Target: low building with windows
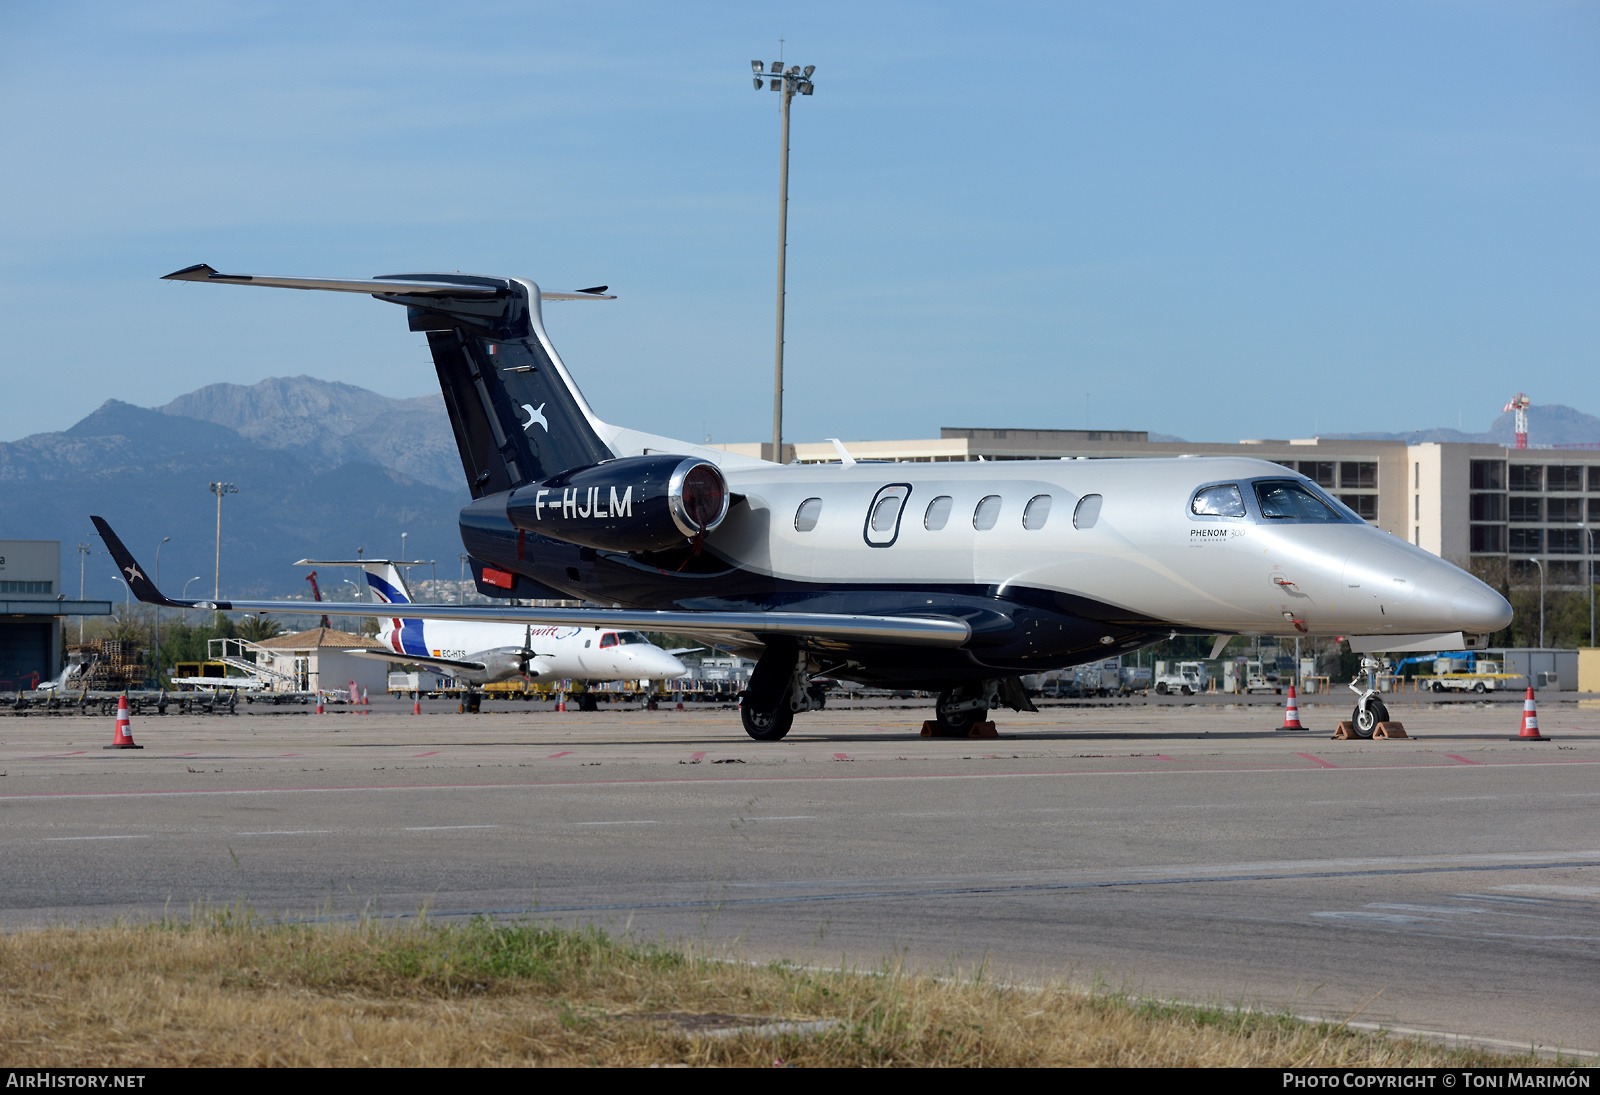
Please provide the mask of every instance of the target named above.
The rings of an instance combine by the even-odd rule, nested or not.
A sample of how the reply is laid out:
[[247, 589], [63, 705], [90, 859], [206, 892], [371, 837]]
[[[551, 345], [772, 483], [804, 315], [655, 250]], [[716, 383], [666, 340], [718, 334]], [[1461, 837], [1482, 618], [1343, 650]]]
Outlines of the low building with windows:
[[[857, 461], [923, 462], [1200, 455], [1252, 456], [1284, 465], [1310, 478], [1369, 522], [1453, 562], [1488, 573], [1505, 566], [1514, 585], [1538, 584], [1542, 572], [1547, 589], [1577, 589], [1600, 577], [1600, 448], [1507, 448], [1500, 445], [1313, 438], [1210, 443], [1151, 441], [1145, 431], [943, 428], [938, 439], [850, 442], [844, 446]], [[841, 461], [836, 445], [827, 441], [784, 445], [785, 460], [820, 464]], [[770, 457], [771, 444], [715, 445], [744, 455]]]

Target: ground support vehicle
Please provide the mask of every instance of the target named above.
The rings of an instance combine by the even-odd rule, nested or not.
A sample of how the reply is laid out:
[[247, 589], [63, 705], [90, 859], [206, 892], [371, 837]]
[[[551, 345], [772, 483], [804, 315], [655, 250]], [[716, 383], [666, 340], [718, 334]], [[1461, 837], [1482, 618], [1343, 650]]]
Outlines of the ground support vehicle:
[[1166, 667], [1155, 675], [1154, 686], [1159, 695], [1178, 694], [1189, 696], [1206, 690], [1207, 678], [1204, 665], [1199, 661], [1177, 662], [1175, 666]]

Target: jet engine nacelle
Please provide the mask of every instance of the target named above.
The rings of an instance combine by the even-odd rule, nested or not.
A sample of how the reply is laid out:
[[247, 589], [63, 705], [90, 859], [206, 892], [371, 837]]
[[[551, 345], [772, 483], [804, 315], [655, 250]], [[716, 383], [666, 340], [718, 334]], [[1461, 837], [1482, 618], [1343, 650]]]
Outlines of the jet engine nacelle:
[[544, 481], [515, 489], [507, 501], [507, 514], [514, 527], [562, 541], [596, 549], [629, 552], [662, 550], [707, 534], [719, 525], [729, 509], [730, 495], [722, 472], [713, 464], [697, 458], [674, 455], [651, 455], [618, 459], [567, 471]]

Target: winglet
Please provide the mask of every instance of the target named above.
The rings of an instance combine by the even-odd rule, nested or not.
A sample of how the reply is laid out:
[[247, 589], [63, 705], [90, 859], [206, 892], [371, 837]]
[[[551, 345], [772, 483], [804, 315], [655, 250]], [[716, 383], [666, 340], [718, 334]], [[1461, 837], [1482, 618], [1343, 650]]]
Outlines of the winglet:
[[208, 605], [190, 601], [174, 601], [164, 596], [150, 579], [146, 576], [122, 541], [103, 518], [91, 515], [91, 520], [101, 536], [134, 596], [142, 602], [168, 607], [184, 608]]

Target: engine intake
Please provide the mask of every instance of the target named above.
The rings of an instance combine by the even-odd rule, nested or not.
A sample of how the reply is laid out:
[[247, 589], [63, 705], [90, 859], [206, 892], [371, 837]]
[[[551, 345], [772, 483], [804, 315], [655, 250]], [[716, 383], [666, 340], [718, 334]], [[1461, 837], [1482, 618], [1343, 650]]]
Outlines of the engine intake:
[[613, 460], [564, 472], [542, 482], [516, 489], [507, 501], [507, 515], [515, 527], [555, 539], [597, 549], [630, 552], [662, 550], [702, 536], [716, 529], [728, 512], [730, 497], [725, 479], [717, 466], [701, 459], [676, 455], [651, 455]]

